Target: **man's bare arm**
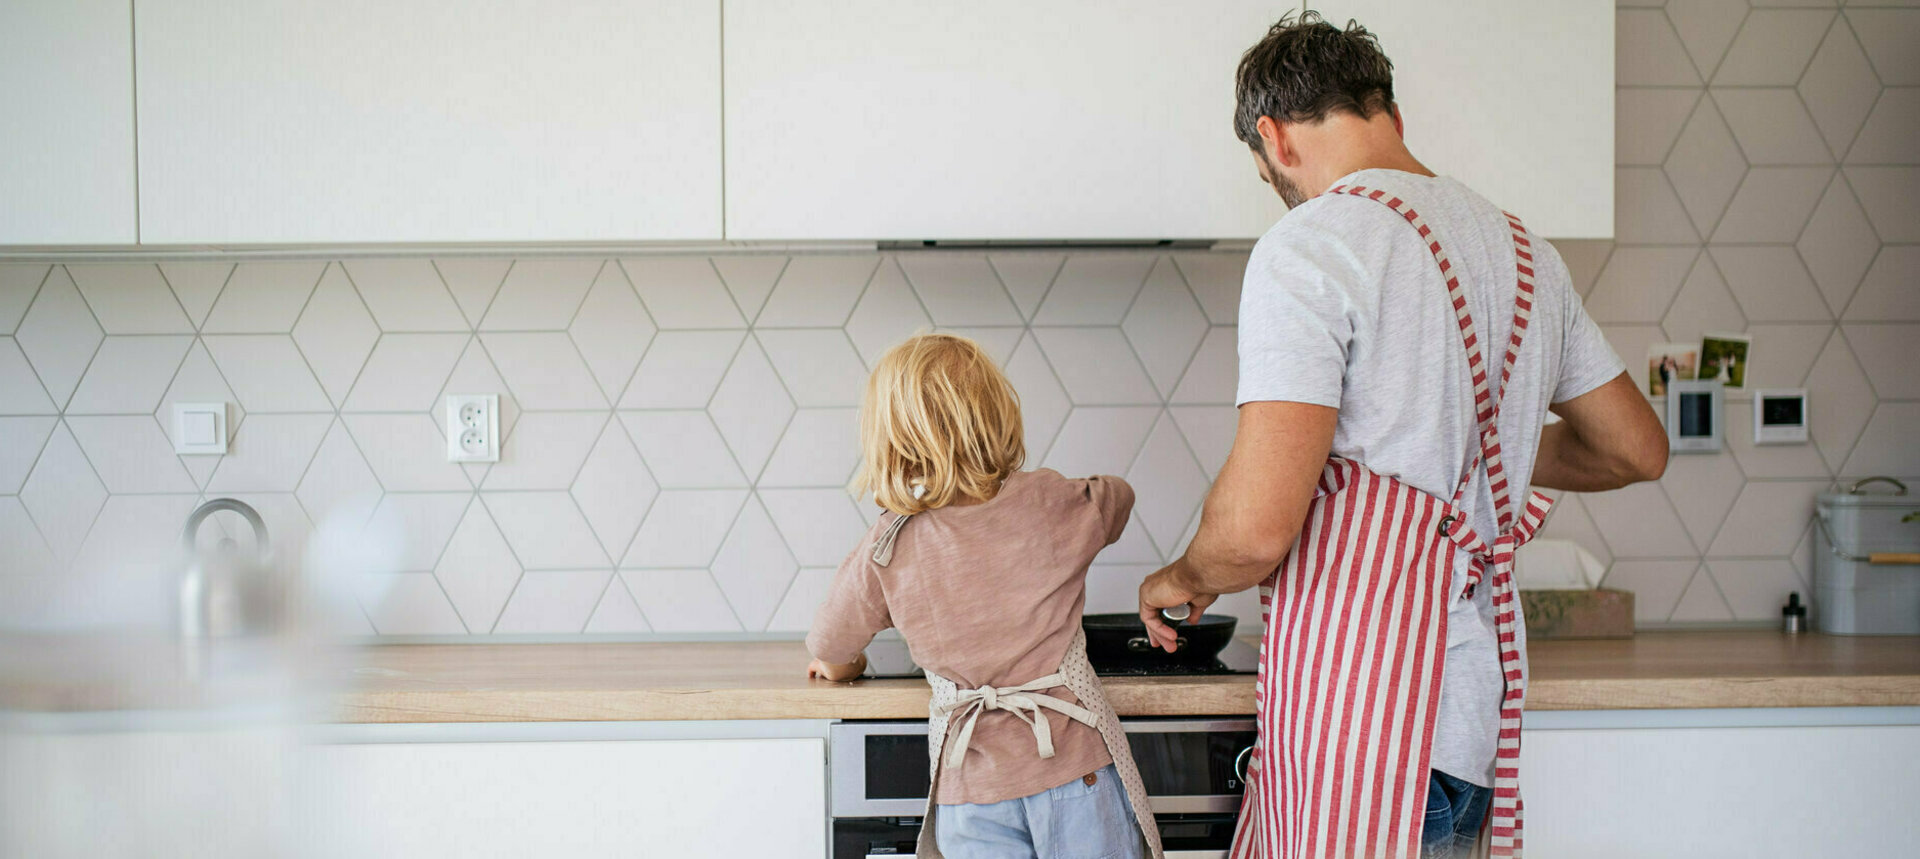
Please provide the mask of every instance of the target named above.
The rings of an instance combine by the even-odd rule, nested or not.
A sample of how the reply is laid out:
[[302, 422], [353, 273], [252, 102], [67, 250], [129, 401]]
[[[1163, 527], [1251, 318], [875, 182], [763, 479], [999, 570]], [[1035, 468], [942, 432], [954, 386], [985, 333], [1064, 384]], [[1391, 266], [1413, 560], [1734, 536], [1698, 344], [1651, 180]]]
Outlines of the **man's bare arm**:
[[1201, 611], [1221, 594], [1242, 591], [1263, 581], [1285, 557], [1298, 535], [1330, 451], [1338, 414], [1334, 408], [1287, 402], [1253, 402], [1241, 407], [1233, 449], [1206, 499], [1198, 532], [1184, 555], [1143, 582], [1141, 589], [1141, 612], [1156, 643], [1171, 647], [1174, 634], [1158, 619], [1158, 609], [1191, 602]]
[[1562, 420], [1544, 428], [1531, 482], [1535, 487], [1588, 492], [1615, 489], [1636, 482], [1658, 479], [1664, 472], [1669, 445], [1663, 426], [1629, 374], [1624, 373], [1589, 393], [1551, 407]]

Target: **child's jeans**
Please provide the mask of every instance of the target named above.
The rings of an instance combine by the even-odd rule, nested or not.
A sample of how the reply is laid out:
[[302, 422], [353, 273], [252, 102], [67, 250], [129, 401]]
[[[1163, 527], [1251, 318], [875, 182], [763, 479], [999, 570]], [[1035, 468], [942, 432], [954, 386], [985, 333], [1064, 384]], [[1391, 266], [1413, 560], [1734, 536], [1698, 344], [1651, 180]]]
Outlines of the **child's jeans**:
[[1421, 859], [1449, 859], [1467, 856], [1475, 845], [1492, 797], [1491, 788], [1480, 787], [1437, 770], [1431, 770], [1421, 842]]
[[1145, 854], [1131, 808], [1114, 766], [1110, 764], [1087, 777], [1030, 796], [989, 804], [937, 805], [936, 843], [947, 859], [1138, 859]]

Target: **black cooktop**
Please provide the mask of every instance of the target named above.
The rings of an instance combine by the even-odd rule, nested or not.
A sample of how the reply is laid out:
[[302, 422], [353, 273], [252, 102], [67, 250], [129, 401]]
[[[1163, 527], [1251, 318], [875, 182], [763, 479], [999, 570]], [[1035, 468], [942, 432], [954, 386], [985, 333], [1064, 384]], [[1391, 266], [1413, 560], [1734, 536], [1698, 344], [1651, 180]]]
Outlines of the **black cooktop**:
[[[1156, 660], [1111, 664], [1094, 663], [1095, 671], [1099, 676], [1190, 676], [1255, 674], [1258, 662], [1258, 648], [1237, 638], [1224, 649], [1216, 660], [1203, 664], [1185, 664]], [[863, 677], [877, 679], [923, 677], [923, 671], [912, 659], [904, 641], [896, 638], [876, 639], [867, 649], [868, 668]]]

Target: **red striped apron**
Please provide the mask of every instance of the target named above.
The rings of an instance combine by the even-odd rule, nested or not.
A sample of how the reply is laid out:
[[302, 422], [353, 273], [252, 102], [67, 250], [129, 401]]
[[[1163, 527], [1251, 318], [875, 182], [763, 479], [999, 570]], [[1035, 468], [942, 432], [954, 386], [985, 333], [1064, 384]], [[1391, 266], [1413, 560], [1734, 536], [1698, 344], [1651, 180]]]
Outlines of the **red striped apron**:
[[[1484, 838], [1494, 856], [1519, 856], [1522, 848], [1518, 761], [1525, 678], [1518, 603], [1512, 577], [1514, 552], [1536, 532], [1552, 502], [1535, 492], [1516, 510], [1502, 463], [1497, 422], [1501, 401], [1530, 318], [1534, 288], [1530, 237], [1519, 220], [1509, 214], [1518, 272], [1513, 323], [1497, 390], [1493, 388], [1464, 292], [1439, 238], [1410, 205], [1379, 190], [1343, 185], [1328, 190], [1387, 204], [1419, 231], [1446, 280], [1474, 385], [1479, 445], [1449, 503], [1338, 456], [1328, 460], [1295, 548], [1260, 588], [1265, 630], [1256, 687], [1258, 738], [1231, 857], [1279, 859], [1413, 856], [1418, 852], [1446, 649], [1448, 607], [1459, 590], [1452, 576], [1454, 548], [1472, 556], [1464, 593], [1490, 579], [1505, 689], [1502, 702], [1492, 804]], [[1473, 531], [1460, 504], [1482, 467], [1491, 487], [1500, 532], [1489, 541]]]

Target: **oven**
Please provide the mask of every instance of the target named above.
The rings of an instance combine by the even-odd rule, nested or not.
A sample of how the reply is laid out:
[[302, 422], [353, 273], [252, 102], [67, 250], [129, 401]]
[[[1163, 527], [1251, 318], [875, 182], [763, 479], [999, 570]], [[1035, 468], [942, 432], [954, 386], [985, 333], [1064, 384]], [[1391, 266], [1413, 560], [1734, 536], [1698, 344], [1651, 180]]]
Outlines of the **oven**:
[[[1224, 858], [1230, 845], [1255, 734], [1251, 718], [1172, 719], [1122, 719], [1152, 807], [1169, 859]], [[830, 802], [833, 859], [859, 859], [912, 857], [929, 787], [927, 725], [925, 721], [840, 722], [830, 729]]]

